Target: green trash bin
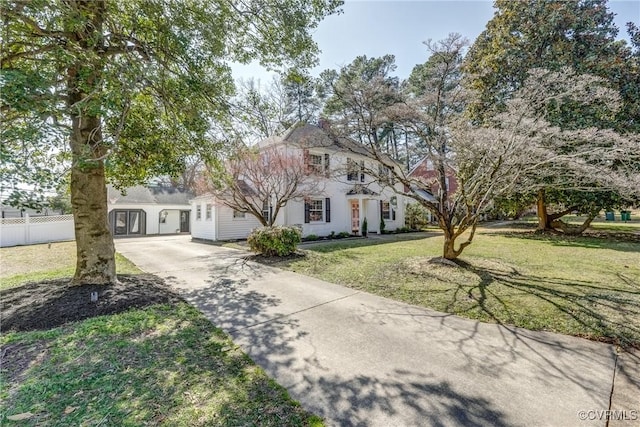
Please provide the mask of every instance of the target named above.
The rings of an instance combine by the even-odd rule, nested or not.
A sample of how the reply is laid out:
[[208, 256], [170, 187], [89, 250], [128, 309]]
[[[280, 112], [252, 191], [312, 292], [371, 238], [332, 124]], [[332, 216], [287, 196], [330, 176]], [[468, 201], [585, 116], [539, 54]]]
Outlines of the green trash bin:
[[615, 221], [615, 216], [614, 212], [607, 212], [606, 211], [605, 216], [606, 221]]
[[629, 211], [621, 211], [621, 220], [624, 221], [630, 221], [631, 219], [631, 212]]

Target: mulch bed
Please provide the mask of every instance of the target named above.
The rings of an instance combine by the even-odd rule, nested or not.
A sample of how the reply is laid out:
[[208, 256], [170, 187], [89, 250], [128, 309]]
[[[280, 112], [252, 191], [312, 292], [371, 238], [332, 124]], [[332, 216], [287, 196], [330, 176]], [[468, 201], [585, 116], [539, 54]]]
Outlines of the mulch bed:
[[[0, 332], [13, 331], [45, 330], [60, 326], [66, 323], [103, 315], [115, 314], [134, 308], [140, 308], [156, 304], [169, 303], [177, 303], [183, 299], [158, 277], [144, 274], [145, 275], [118, 275], [119, 283], [108, 285], [71, 285], [70, 279], [46, 280], [0, 291]], [[97, 301], [92, 301], [92, 293], [97, 293]]]
[[297, 251], [289, 255], [281, 257], [277, 256], [266, 256], [261, 254], [249, 255], [244, 258], [250, 261], [260, 263], [266, 265], [275, 265], [291, 261], [302, 259], [306, 257], [305, 253], [301, 251]]

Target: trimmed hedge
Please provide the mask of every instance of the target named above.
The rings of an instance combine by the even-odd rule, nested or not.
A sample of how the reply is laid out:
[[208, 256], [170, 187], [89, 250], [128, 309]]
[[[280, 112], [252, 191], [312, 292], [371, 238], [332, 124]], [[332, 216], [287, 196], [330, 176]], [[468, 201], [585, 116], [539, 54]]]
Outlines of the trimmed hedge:
[[299, 228], [293, 227], [271, 226], [273, 227], [266, 227], [253, 230], [249, 236], [247, 242], [251, 251], [262, 254], [266, 256], [286, 256], [295, 252], [298, 244], [301, 240], [301, 232]]

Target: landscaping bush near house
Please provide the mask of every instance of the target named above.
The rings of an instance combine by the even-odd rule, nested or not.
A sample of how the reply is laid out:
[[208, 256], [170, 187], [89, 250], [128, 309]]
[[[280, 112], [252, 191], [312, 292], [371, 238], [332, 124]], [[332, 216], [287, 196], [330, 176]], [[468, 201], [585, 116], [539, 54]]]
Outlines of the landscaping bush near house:
[[339, 239], [351, 237], [351, 234], [347, 232], [341, 232], [336, 235], [337, 240], [338, 239]]
[[262, 254], [266, 256], [286, 256], [295, 252], [297, 246], [301, 241], [301, 232], [299, 228], [295, 227], [272, 226], [256, 229], [249, 235], [247, 242], [251, 251]]
[[420, 229], [428, 224], [428, 211], [424, 207], [417, 203], [411, 203], [406, 206], [405, 219], [406, 226], [410, 229], [415, 230]]
[[302, 240], [307, 241], [316, 241], [320, 239], [319, 235], [311, 234], [309, 235], [304, 237]]

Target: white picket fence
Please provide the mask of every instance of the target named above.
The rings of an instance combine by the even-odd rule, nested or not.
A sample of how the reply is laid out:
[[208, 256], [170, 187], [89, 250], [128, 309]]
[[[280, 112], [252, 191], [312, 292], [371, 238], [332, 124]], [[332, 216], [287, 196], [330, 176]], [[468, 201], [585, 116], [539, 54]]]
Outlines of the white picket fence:
[[21, 218], [2, 218], [0, 224], [0, 247], [4, 247], [62, 241], [75, 240], [73, 215], [62, 215], [30, 217], [28, 214]]

